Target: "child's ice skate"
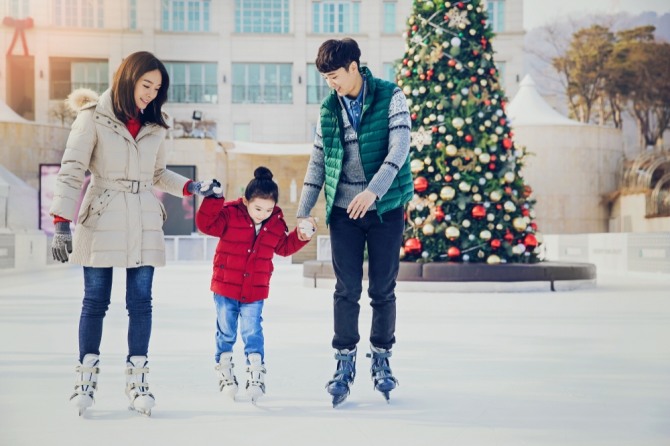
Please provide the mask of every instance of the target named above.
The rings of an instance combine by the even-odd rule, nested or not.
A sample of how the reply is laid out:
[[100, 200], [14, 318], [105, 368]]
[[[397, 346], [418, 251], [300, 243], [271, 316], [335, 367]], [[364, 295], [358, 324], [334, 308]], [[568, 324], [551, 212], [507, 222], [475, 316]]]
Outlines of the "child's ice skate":
[[265, 394], [265, 388], [264, 379], [266, 371], [265, 367], [262, 361], [261, 355], [258, 353], [252, 353], [248, 355], [249, 366], [247, 366], [248, 378], [246, 384], [246, 391], [254, 405], [258, 399]]
[[217, 371], [219, 379], [219, 388], [221, 392], [229, 396], [234, 400], [238, 390], [238, 383], [233, 371], [234, 365], [232, 361], [233, 352], [225, 352], [220, 355], [219, 363], [215, 366], [215, 370]]

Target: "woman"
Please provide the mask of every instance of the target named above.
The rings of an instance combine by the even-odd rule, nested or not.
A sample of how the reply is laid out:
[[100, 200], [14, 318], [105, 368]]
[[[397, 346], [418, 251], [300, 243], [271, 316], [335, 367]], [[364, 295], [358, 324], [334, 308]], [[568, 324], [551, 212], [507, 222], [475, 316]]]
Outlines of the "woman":
[[[151, 293], [154, 268], [165, 264], [163, 224], [166, 214], [161, 202], [152, 193], [154, 187], [176, 196], [199, 194], [206, 197], [211, 194], [211, 183], [195, 182], [166, 169], [164, 141], [168, 126], [161, 108], [167, 98], [169, 76], [163, 64], [149, 52], [138, 52], [127, 56], [115, 74], [112, 86], [99, 97], [91, 90], [77, 90], [70, 95], [67, 102], [78, 114], [69, 136], [58, 176], [50, 214], [54, 216], [55, 228], [52, 250], [55, 260], [82, 265], [84, 270], [84, 295], [79, 327], [79, 363], [76, 369], [77, 379], [71, 400], [81, 415], [93, 404], [99, 370], [99, 359], [103, 320], [110, 303], [113, 267], [126, 268], [126, 305], [129, 317], [126, 392], [132, 409], [149, 416], [155, 401], [147, 382], [147, 358], [152, 319]], [[69, 228], [86, 170], [91, 171], [91, 182], [82, 203], [73, 240]]]

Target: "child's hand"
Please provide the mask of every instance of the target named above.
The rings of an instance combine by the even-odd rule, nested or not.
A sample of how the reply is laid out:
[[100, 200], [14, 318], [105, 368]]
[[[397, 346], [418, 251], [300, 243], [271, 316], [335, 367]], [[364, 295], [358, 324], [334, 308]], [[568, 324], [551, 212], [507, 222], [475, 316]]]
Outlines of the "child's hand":
[[316, 231], [317, 227], [314, 218], [310, 217], [307, 219], [303, 219], [299, 222], [298, 227], [297, 233], [298, 237], [301, 241], [305, 241], [310, 240]]

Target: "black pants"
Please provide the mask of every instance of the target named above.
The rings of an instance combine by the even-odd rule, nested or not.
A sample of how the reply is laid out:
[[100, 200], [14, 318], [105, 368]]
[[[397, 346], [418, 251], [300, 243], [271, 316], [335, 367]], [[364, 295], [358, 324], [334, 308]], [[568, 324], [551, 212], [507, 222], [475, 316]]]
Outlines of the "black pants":
[[395, 288], [399, 265], [399, 255], [404, 227], [403, 208], [394, 209], [383, 214], [381, 220], [375, 211], [370, 211], [361, 219], [352, 220], [343, 208], [333, 207], [330, 218], [330, 228], [332, 259], [335, 275], [337, 280], [334, 295], [334, 334], [332, 345], [334, 349], [353, 349], [360, 340], [358, 325], [360, 307], [359, 302], [362, 290], [364, 251], [367, 242], [368, 256], [368, 274], [369, 284], [368, 293], [371, 300], [372, 314], [370, 337], [370, 343], [376, 347], [390, 349], [395, 342], [396, 302]]

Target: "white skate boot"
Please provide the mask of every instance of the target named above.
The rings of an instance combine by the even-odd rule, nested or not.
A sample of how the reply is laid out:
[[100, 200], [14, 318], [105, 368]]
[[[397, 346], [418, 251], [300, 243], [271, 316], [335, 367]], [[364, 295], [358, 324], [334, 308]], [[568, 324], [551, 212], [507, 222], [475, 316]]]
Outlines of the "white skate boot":
[[78, 408], [80, 417], [86, 410], [94, 404], [94, 395], [97, 388], [97, 382], [99, 371], [99, 356], [95, 354], [86, 354], [83, 359], [82, 363], [76, 366], [76, 375], [75, 390], [73, 394], [70, 398], [71, 403]]
[[260, 353], [252, 353], [248, 355], [249, 366], [247, 366], [248, 378], [246, 384], [246, 390], [251, 400], [254, 404], [260, 397], [264, 395], [265, 391], [264, 377], [265, 377], [266, 370], [262, 361]]
[[126, 374], [126, 387], [125, 392], [129, 399], [130, 403], [129, 409], [134, 410], [144, 415], [151, 416], [151, 410], [155, 404], [155, 399], [153, 395], [149, 390], [149, 385], [147, 381], [147, 376], [149, 372], [148, 364], [146, 356], [132, 356], [127, 363]]
[[233, 352], [226, 352], [221, 354], [219, 362], [215, 367], [219, 378], [219, 387], [221, 392], [226, 394], [234, 400], [238, 390], [238, 383], [233, 371], [234, 365], [232, 361]]

